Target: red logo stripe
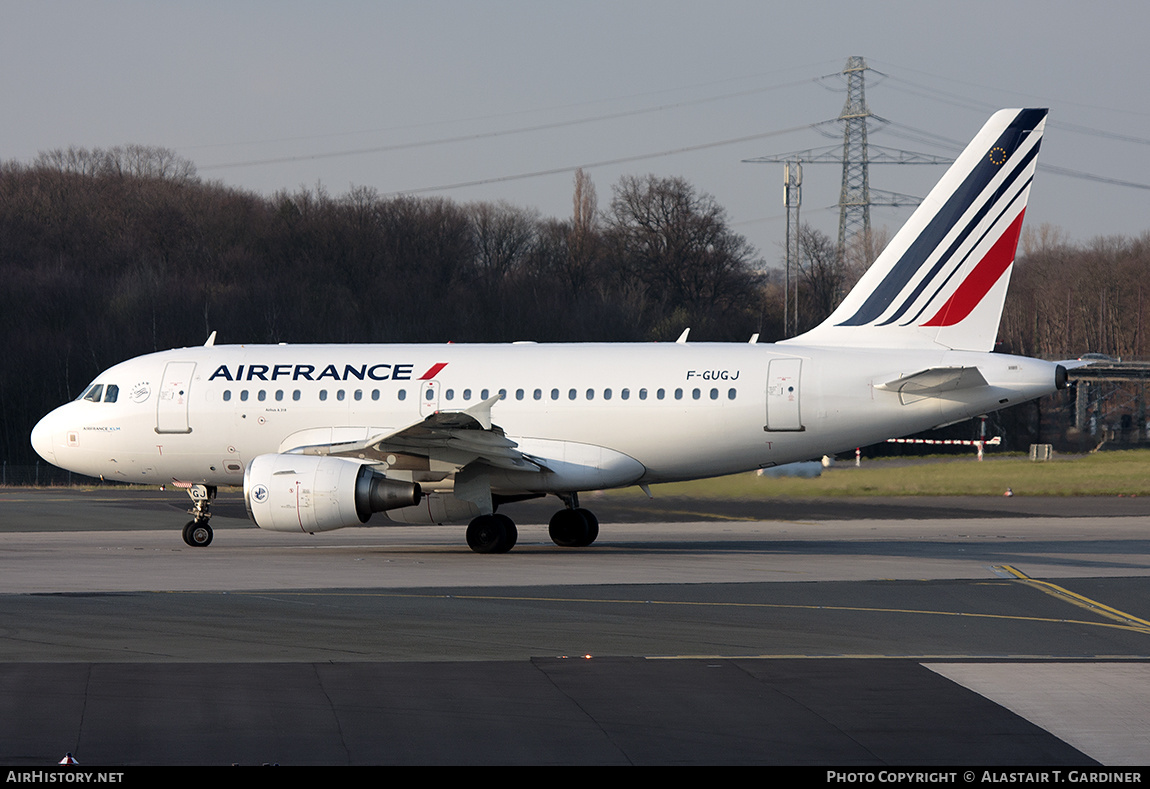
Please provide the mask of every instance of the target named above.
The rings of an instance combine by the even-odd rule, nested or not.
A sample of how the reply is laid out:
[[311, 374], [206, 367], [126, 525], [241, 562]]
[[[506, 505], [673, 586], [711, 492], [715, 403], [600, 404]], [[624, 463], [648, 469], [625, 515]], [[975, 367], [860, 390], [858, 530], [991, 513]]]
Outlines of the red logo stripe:
[[425, 372], [418, 380], [429, 380], [435, 377], [442, 369], [446, 367], [448, 363], [436, 363]]
[[954, 325], [965, 319], [981, 301], [1009, 267], [1014, 259], [1024, 214], [1024, 209], [955, 291], [934, 317], [920, 325], [941, 327]]

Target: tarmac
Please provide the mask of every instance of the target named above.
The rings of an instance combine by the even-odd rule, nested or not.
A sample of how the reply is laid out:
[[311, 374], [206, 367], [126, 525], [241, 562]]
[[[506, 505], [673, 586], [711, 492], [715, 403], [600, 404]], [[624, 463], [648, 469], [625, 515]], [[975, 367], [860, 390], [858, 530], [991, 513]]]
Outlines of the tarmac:
[[54, 765], [66, 751], [87, 765], [352, 765], [397, 764], [944, 766], [1140, 767], [1150, 761], [1150, 498], [744, 501], [583, 499], [602, 521], [599, 541], [585, 550], [553, 546], [543, 526], [555, 503], [529, 502], [506, 509], [520, 525], [519, 543], [508, 555], [480, 556], [466, 549], [462, 526], [355, 528], [311, 536], [266, 533], [249, 525], [234, 494], [218, 502], [213, 545], [190, 549], [180, 538], [186, 504], [180, 492], [8, 488], [0, 497], [0, 765]]

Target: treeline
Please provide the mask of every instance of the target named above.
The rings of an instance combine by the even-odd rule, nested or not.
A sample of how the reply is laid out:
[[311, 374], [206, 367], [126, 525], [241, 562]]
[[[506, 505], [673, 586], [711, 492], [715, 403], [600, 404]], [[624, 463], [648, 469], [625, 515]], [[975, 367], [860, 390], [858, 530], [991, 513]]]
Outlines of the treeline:
[[1103, 237], [1084, 244], [1071, 243], [1057, 228], [1045, 226], [1024, 233], [998, 338], [1007, 352], [1050, 359], [1076, 358], [1086, 352], [1096, 352], [1128, 360], [1150, 359], [1148, 336], [1150, 303], [1150, 231], [1135, 238]]
[[0, 163], [0, 325], [6, 358], [0, 373], [0, 456], [17, 463], [33, 459], [27, 436], [39, 415], [72, 397], [98, 372], [123, 359], [147, 352], [201, 343], [215, 329], [222, 343], [299, 342], [449, 342], [674, 340], [686, 326], [694, 340], [745, 340], [755, 332], [778, 337], [782, 323], [770, 306], [771, 287], [753, 248], [729, 228], [723, 208], [680, 178], [624, 177], [602, 209], [590, 178], [576, 174], [571, 218], [557, 219], [503, 203], [459, 203], [437, 197], [384, 197], [365, 187], [335, 197], [321, 187], [262, 196], [199, 180], [192, 164], [164, 149], [130, 145], [119, 149], [50, 151], [29, 164]]
[[[722, 206], [680, 178], [626, 177], [613, 186], [610, 199], [601, 207], [594, 186], [582, 172], [574, 178], [572, 212], [568, 218], [547, 218], [528, 208], [489, 202], [463, 203], [432, 197], [386, 197], [362, 187], [334, 197], [321, 187], [263, 196], [200, 180], [193, 164], [162, 148], [128, 147], [45, 152], [31, 163], [0, 162], [0, 323], [5, 351], [0, 373], [0, 457], [17, 464], [35, 459], [27, 439], [35, 420], [115, 362], [148, 352], [201, 343], [213, 329], [222, 343], [343, 342], [672, 341], [689, 326], [692, 340], [746, 341], [756, 331], [765, 343], [783, 337], [783, 276], [731, 229]], [[1150, 355], [1144, 329], [1145, 283], [1150, 282], [1150, 233], [1135, 239], [1107, 238], [1080, 246], [1049, 227], [1025, 233], [1000, 332], [1000, 350], [1048, 358], [1071, 358], [1090, 350], [1130, 359]], [[828, 236], [804, 226], [801, 258], [796, 264], [799, 332], [815, 325], [833, 309], [881, 249], [884, 234], [856, 241], [842, 260]]]

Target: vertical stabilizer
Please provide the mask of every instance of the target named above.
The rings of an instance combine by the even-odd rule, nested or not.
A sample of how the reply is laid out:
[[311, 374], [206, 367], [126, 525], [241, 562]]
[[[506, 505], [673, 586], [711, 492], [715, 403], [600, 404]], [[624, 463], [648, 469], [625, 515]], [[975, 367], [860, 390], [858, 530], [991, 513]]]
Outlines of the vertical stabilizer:
[[906, 348], [944, 348], [975, 351], [993, 350], [1047, 113], [1046, 109], [1009, 109], [994, 114], [830, 317], [815, 329], [785, 342], [805, 345]]

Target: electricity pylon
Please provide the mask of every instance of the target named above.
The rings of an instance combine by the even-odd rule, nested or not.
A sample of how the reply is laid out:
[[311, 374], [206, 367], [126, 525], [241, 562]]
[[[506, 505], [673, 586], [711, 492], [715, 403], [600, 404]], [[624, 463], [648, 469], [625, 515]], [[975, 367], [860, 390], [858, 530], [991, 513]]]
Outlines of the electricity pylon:
[[[839, 204], [840, 213], [837, 252], [840, 262], [844, 259], [848, 245], [855, 235], [870, 232], [870, 206], [898, 207], [919, 205], [921, 198], [871, 189], [869, 183], [869, 165], [874, 164], [950, 164], [953, 160], [948, 158], [869, 145], [867, 140], [869, 119], [876, 117], [870, 111], [865, 98], [865, 75], [869, 68], [862, 57], [851, 56], [841, 73], [847, 84], [847, 98], [837, 120], [843, 127], [842, 145], [743, 160], [752, 163], [784, 163], [784, 204], [787, 209], [787, 228], [785, 285], [788, 293], [794, 281], [793, 321], [789, 293], [785, 300], [784, 333], [790, 336], [791, 331], [797, 331], [797, 268], [799, 260], [799, 219], [801, 172], [803, 164], [838, 164], [843, 168]], [[791, 277], [792, 265], [796, 267], [796, 275]]]

